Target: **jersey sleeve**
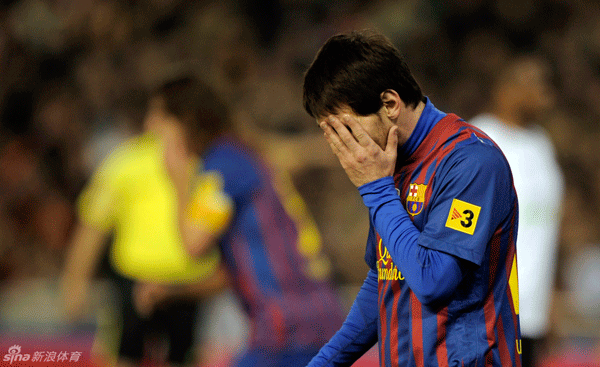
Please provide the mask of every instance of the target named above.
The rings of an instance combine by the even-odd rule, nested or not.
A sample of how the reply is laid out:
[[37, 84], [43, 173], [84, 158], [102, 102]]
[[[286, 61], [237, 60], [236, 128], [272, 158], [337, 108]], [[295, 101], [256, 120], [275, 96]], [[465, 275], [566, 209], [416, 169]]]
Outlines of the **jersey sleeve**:
[[418, 240], [419, 244], [424, 247], [448, 253], [476, 264], [481, 265], [489, 241], [501, 222], [507, 218], [512, 211], [516, 209], [516, 195], [514, 191], [512, 177], [509, 166], [501, 151], [489, 140], [475, 137], [469, 144], [457, 148], [447, 156], [446, 160], [442, 162], [436, 175], [436, 187], [431, 197], [428, 219]]
[[107, 231], [113, 226], [118, 202], [120, 175], [122, 163], [117, 154], [108, 157], [96, 171], [92, 175], [89, 181], [80, 194], [77, 200], [77, 210], [80, 221], [97, 229]]
[[256, 162], [249, 157], [236, 150], [223, 148], [216, 150], [203, 158], [204, 162], [204, 170], [218, 172], [221, 176], [223, 180], [223, 191], [237, 203], [248, 199], [251, 194], [261, 185], [261, 175], [256, 166]]
[[223, 233], [229, 224], [233, 213], [233, 202], [229, 195], [223, 191], [223, 179], [220, 173], [216, 171], [210, 171], [206, 172], [201, 172], [198, 176], [192, 192], [191, 199], [187, 207], [187, 216], [195, 223], [199, 225], [213, 235], [219, 235]]

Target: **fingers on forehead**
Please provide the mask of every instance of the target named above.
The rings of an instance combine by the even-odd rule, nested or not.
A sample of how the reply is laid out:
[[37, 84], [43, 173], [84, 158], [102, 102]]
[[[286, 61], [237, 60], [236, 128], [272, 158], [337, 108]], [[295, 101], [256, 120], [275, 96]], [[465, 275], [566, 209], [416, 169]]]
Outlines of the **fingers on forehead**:
[[348, 126], [354, 130], [360, 130], [363, 128], [362, 127], [359, 123], [357, 118], [349, 115], [344, 115], [342, 118], [342, 123], [347, 126]]

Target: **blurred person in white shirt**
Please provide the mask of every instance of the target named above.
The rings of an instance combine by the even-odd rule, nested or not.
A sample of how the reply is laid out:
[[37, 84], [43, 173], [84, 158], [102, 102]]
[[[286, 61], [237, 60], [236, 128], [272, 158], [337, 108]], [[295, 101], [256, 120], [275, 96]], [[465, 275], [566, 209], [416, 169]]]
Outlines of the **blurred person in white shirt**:
[[559, 230], [564, 184], [563, 174], [555, 157], [554, 146], [548, 134], [538, 123], [554, 106], [555, 98], [550, 79], [550, 66], [541, 58], [531, 55], [519, 55], [507, 62], [492, 85], [489, 105], [486, 112], [472, 118], [470, 122], [484, 131], [500, 146], [510, 164], [519, 201], [519, 231], [517, 240], [519, 291], [519, 312], [522, 337], [523, 367], [534, 366], [544, 348], [551, 329], [550, 317], [557, 265]]

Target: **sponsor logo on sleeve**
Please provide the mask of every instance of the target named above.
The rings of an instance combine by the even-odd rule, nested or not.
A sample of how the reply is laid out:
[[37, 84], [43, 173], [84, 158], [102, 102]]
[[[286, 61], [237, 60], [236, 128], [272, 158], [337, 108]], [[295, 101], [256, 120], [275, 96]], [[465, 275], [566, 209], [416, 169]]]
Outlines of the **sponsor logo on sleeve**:
[[471, 235], [474, 233], [481, 208], [481, 207], [455, 198], [453, 199], [446, 223], [446, 227]]

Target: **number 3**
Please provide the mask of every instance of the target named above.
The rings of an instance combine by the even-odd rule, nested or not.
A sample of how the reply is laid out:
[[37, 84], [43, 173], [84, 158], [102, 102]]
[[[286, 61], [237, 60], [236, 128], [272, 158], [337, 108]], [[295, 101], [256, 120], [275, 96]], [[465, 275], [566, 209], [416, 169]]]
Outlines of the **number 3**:
[[472, 220], [474, 216], [474, 213], [470, 210], [465, 210], [464, 209], [463, 214], [467, 215], [466, 220], [462, 221], [461, 220], [461, 225], [466, 228], [468, 228], [473, 224]]

